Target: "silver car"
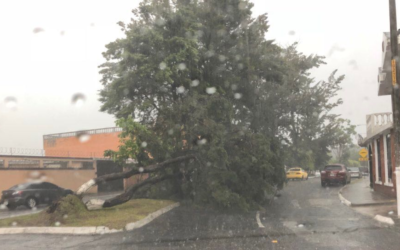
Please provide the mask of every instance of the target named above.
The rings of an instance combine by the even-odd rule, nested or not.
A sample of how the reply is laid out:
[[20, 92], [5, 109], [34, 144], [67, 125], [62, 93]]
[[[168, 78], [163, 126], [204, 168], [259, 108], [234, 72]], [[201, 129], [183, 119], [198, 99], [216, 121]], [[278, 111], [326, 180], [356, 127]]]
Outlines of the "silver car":
[[356, 167], [348, 167], [348, 169], [352, 178], [360, 178], [358, 179], [362, 178], [362, 171], [361, 173], [360, 168]]

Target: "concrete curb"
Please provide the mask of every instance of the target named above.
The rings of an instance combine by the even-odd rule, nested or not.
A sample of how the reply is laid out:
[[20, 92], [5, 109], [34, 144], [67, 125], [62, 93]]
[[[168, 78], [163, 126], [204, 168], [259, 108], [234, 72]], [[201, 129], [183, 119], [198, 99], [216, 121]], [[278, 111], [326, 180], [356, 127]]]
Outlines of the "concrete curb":
[[348, 200], [342, 195], [342, 191], [348, 186], [346, 185], [340, 189], [338, 194], [341, 201], [348, 206], [355, 207], [368, 206], [385, 205], [389, 205], [396, 204], [397, 201], [395, 200], [384, 201], [378, 202], [357, 203], [353, 203]]
[[132, 223], [128, 223], [125, 228], [120, 230], [112, 229], [103, 226], [93, 227], [20, 227], [4, 228], [0, 228], [0, 235], [21, 234], [45, 234], [68, 235], [99, 235], [123, 232], [124, 230], [129, 231], [140, 228], [146, 225], [155, 219], [163, 214], [168, 212], [176, 207], [180, 206], [180, 203], [175, 203], [154, 212], [150, 214], [141, 220]]
[[377, 215], [373, 218], [379, 222], [384, 223], [390, 225], [394, 226], [393, 225], [395, 224], [392, 218], [384, 216], [378, 215]]

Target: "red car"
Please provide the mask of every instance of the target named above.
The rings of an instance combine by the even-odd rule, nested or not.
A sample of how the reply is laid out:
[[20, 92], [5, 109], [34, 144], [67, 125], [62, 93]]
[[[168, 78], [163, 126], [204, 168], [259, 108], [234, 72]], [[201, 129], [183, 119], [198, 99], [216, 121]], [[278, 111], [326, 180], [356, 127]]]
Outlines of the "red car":
[[340, 164], [332, 164], [334, 165], [329, 165], [325, 166], [324, 170], [321, 171], [321, 186], [325, 187], [327, 185], [334, 183], [341, 184], [345, 185], [351, 182], [351, 175], [347, 168], [344, 165]]

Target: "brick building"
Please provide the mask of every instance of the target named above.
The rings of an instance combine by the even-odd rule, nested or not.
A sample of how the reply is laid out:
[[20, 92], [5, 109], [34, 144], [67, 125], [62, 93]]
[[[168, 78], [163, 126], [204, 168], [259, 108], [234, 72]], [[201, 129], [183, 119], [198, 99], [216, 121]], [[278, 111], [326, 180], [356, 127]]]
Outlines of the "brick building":
[[374, 190], [388, 195], [392, 197], [396, 197], [395, 172], [394, 143], [392, 113], [381, 113], [379, 114], [372, 114], [367, 116], [367, 137], [364, 139], [360, 137], [359, 144], [361, 146], [366, 147], [369, 153], [369, 159], [368, 163], [370, 172], [370, 185]]

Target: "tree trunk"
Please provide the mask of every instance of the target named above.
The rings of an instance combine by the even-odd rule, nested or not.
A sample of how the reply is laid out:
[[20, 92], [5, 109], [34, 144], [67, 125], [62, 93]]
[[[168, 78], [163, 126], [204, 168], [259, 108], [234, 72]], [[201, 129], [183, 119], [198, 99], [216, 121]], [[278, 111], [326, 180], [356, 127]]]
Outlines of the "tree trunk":
[[[87, 191], [92, 187], [100, 183], [121, 179], [125, 179], [138, 174], [148, 173], [152, 173], [157, 172], [163, 169], [172, 164], [184, 161], [191, 159], [198, 159], [193, 155], [187, 155], [168, 160], [161, 163], [151, 165], [144, 167], [142, 171], [137, 167], [125, 172], [105, 175], [92, 179], [81, 186], [77, 192], [77, 194], [81, 199], [83, 195]], [[166, 176], [162, 176], [150, 178], [142, 182], [138, 183], [133, 186], [129, 188], [123, 193], [113, 198], [106, 201], [95, 199], [93, 199], [86, 203], [86, 207], [90, 210], [94, 210], [99, 209], [106, 207], [110, 207], [124, 203], [130, 200], [135, 192], [140, 188], [146, 185], [153, 184], [160, 182], [164, 180], [172, 178], [178, 175], [168, 175]]]

